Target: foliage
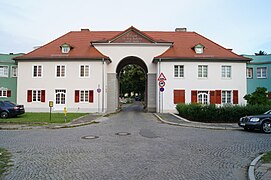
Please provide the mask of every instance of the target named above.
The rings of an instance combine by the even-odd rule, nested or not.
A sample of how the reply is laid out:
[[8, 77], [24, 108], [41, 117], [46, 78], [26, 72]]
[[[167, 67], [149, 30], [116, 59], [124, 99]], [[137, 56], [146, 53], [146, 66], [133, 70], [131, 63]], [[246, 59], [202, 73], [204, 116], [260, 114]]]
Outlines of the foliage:
[[264, 87], [257, 87], [255, 91], [255, 92], [251, 93], [253, 94], [248, 94], [244, 96], [244, 99], [248, 101], [246, 102], [251, 105], [261, 104], [264, 105], [270, 104], [270, 102], [268, 98], [268, 92], [266, 88]]
[[6, 173], [8, 170], [11, 165], [12, 167], [11, 155], [6, 149], [0, 148], [0, 180], [3, 176], [5, 172]]
[[261, 51], [261, 50], [257, 53], [254, 54], [257, 56], [262, 55], [266, 55], [268, 54], [264, 51]]
[[219, 107], [215, 105], [211, 105], [191, 104], [177, 104], [176, 108], [179, 114], [179, 116], [186, 118], [192, 121], [205, 122], [227, 123], [237, 123], [241, 117], [251, 115], [263, 114], [263, 113], [271, 109], [271, 105], [255, 105], [239, 106], [227, 105]]
[[137, 65], [127, 65], [121, 70], [120, 75], [120, 88], [122, 98], [125, 93], [131, 94], [131, 92], [137, 93], [143, 96], [145, 91], [145, 82], [146, 80], [145, 73], [141, 67]]
[[[52, 113], [51, 116], [51, 122], [50, 119], [50, 113], [32, 113], [28, 112], [24, 114], [16, 117], [17, 118], [0, 119], [0, 122], [3, 123], [11, 123], [26, 124], [24, 123], [31, 124], [39, 124], [58, 123], [65, 123], [64, 117], [64, 113]], [[87, 114], [88, 113], [67, 113], [67, 122], [69, 122], [73, 120], [74, 119], [78, 118]]]
[[271, 151], [268, 152], [262, 157], [263, 163], [270, 163], [271, 161]]

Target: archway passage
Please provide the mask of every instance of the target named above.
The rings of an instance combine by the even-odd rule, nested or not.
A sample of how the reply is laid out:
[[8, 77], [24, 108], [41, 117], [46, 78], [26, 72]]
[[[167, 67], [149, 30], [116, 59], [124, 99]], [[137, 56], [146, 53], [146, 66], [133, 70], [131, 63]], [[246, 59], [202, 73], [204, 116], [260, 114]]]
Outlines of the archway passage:
[[131, 101], [140, 101], [141, 103], [136, 102], [136, 104], [140, 106], [145, 106], [141, 109], [146, 109], [147, 107], [147, 76], [148, 70], [146, 65], [143, 60], [137, 57], [131, 56], [125, 58], [121, 60], [116, 69], [116, 71], [118, 79], [118, 90], [119, 104], [118, 102], [119, 108], [127, 107], [124, 105], [125, 106], [121, 106], [126, 103], [131, 99], [133, 100]]

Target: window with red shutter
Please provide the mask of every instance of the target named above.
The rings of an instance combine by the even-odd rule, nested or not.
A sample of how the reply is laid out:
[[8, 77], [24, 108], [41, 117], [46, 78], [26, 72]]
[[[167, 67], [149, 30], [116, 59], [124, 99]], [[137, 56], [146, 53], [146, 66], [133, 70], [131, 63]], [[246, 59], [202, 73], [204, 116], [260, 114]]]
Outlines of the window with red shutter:
[[210, 91], [210, 104], [215, 104], [216, 102], [215, 91]]
[[78, 103], [79, 101], [79, 90], [75, 90], [75, 102]]
[[93, 90], [89, 90], [89, 102], [92, 103], [93, 103], [94, 98], [93, 95]]
[[183, 103], [185, 103], [185, 90], [174, 90], [174, 104]]
[[41, 90], [41, 102], [45, 102], [45, 90]]
[[8, 90], [7, 93], [7, 97], [11, 97], [11, 90]]
[[191, 93], [191, 103], [197, 103], [197, 91], [196, 90], [192, 90]]
[[238, 104], [238, 90], [233, 90], [233, 104]]
[[215, 92], [216, 100], [216, 104], [221, 104], [221, 90], [216, 90]]
[[27, 93], [27, 102], [32, 102], [32, 90], [28, 90]]

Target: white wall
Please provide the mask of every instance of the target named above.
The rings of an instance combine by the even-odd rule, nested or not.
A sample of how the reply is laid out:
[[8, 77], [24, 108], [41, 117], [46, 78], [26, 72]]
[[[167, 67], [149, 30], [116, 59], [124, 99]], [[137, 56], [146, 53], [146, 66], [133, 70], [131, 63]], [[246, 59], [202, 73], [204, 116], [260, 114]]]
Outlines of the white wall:
[[[238, 90], [238, 104], [244, 104], [246, 103], [243, 98], [247, 91], [246, 88], [246, 63], [218, 62], [165, 62], [161, 62], [161, 72], [163, 72], [167, 79], [166, 81], [165, 90], [163, 94], [163, 111], [166, 112], [176, 112], [175, 105], [173, 101], [174, 94], [173, 93], [174, 89], [185, 89], [185, 99], [186, 103], [191, 103], [191, 90]], [[227, 65], [231, 66], [232, 76], [230, 79], [223, 79], [221, 76], [221, 65]], [[198, 65], [208, 65], [208, 78], [204, 79], [198, 78]], [[184, 78], [174, 78], [174, 65], [184, 65]], [[158, 85], [157, 94], [157, 102], [159, 103], [159, 87]], [[159, 70], [159, 66], [157, 66], [157, 73]], [[157, 112], [159, 109], [159, 104], [157, 106]], [[157, 76], [158, 79], [159, 72]]]
[[148, 73], [156, 73], [156, 64], [152, 63], [154, 57], [158, 56], [165, 52], [169, 47], [170, 46], [150, 45], [123, 45], [109, 44], [105, 45], [101, 44], [98, 44], [94, 46], [102, 53], [107, 56], [113, 61], [109, 64], [107, 68], [107, 73], [116, 73], [116, 69], [120, 61], [125, 58], [130, 56], [134, 56], [139, 58], [143, 60], [148, 68]]
[[[44, 61], [25, 61], [23, 60], [18, 62], [18, 96], [17, 100], [18, 104], [24, 104], [26, 111], [37, 112], [45, 111], [49, 111], [49, 107], [48, 105], [50, 100], [53, 100], [55, 106], [52, 110], [57, 110], [55, 103], [55, 89], [66, 89], [66, 106], [68, 111], [79, 112], [98, 112], [98, 96], [97, 89], [99, 84], [102, 89], [102, 61], [81, 61], [77, 60], [71, 61], [60, 61], [56, 62]], [[94, 90], [94, 103], [74, 103], [75, 90]], [[27, 102], [27, 90], [35, 90], [46, 90], [45, 103], [39, 102]], [[42, 78], [32, 78], [32, 73], [33, 65], [42, 65], [43, 69]], [[66, 77], [62, 78], [56, 78], [56, 65], [66, 65]], [[81, 78], [79, 74], [80, 72], [80, 65], [90, 65], [90, 74], [88, 78]], [[99, 108], [101, 112], [102, 106], [102, 92], [100, 95], [100, 106]], [[106, 111], [106, 103], [104, 103], [105, 109]], [[62, 112], [62, 106], [61, 109]]]

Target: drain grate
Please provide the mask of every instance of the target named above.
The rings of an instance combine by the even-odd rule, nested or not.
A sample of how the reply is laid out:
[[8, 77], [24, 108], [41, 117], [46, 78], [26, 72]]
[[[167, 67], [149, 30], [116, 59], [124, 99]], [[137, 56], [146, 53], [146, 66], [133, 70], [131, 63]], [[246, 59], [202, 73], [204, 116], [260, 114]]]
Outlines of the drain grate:
[[91, 139], [95, 139], [100, 138], [98, 136], [88, 135], [89, 136], [84, 136], [80, 138], [83, 139], [87, 139], [87, 140]]
[[127, 136], [132, 134], [128, 132], [117, 132], [119, 133], [115, 133], [115, 135], [123, 136]]

